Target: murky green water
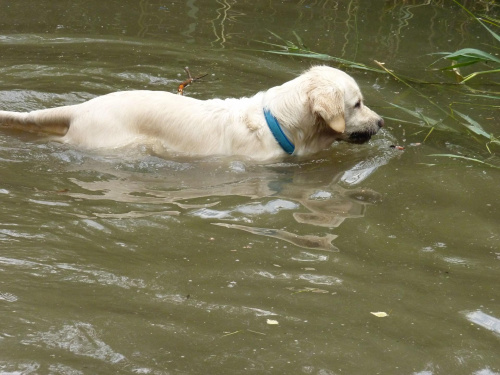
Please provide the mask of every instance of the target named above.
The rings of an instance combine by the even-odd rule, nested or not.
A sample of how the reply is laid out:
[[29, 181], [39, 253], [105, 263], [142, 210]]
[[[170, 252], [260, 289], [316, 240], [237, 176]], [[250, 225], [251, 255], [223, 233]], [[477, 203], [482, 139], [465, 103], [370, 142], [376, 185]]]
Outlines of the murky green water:
[[[428, 156], [434, 154], [456, 154], [498, 165], [498, 147], [479, 135], [466, 134], [466, 127], [451, 119], [436, 107], [453, 108], [480, 123], [485, 130], [499, 136], [499, 114], [492, 99], [466, 94], [498, 91], [498, 76], [483, 76], [466, 86], [434, 85], [413, 86], [438, 106], [387, 75], [352, 70], [370, 106], [386, 118], [386, 128], [367, 145], [338, 144], [316, 156], [262, 166], [239, 158], [160, 158], [143, 149], [91, 152], [45, 141], [28, 134], [0, 131], [0, 374], [474, 374], [488, 375], [500, 373], [500, 327], [499, 170], [473, 161]], [[245, 96], [289, 80], [316, 61], [255, 52], [268, 47], [255, 41], [279, 42], [267, 30], [294, 41], [294, 30], [312, 50], [372, 65], [376, 59], [400, 74], [437, 82], [454, 82], [451, 76], [425, 68], [439, 57], [430, 53], [470, 47], [486, 49], [495, 42], [485, 29], [448, 1], [225, 1], [105, 1], [67, 2], [19, 0], [0, 5], [0, 101], [2, 110], [28, 110], [79, 102], [112, 91], [143, 88], [175, 92], [187, 64], [195, 74], [208, 73], [209, 77], [187, 88], [186, 95], [202, 98]], [[424, 121], [388, 103], [440, 120], [457, 131], [429, 130]], [[476, 1], [470, 9], [498, 18], [498, 8], [487, 1]], [[379, 318], [371, 313], [384, 311], [388, 316]]]

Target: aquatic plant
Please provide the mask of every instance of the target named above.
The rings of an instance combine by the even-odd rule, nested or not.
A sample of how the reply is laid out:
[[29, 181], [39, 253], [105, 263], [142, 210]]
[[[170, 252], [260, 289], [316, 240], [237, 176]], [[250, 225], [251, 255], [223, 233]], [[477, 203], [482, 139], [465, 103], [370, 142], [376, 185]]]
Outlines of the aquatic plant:
[[365, 70], [380, 73], [384, 73], [384, 71], [364, 64], [325, 54], [315, 52], [306, 47], [300, 36], [295, 31], [291, 31], [296, 39], [296, 42], [285, 39], [273, 32], [268, 30], [274, 37], [281, 41], [282, 44], [265, 42], [263, 41], [256, 41], [256, 42], [278, 48], [274, 50], [258, 50], [261, 52], [282, 55], [308, 58], [337, 63], [338, 65], [349, 68]]
[[[486, 131], [478, 122], [468, 115], [461, 112], [453, 107], [461, 103], [454, 102], [447, 105], [441, 105], [437, 103], [429, 96], [424, 94], [417, 88], [419, 84], [448, 85], [458, 84], [462, 85], [481, 75], [500, 73], [500, 59], [488, 52], [475, 48], [466, 48], [453, 52], [439, 52], [443, 56], [431, 64], [431, 68], [442, 61], [448, 61], [452, 64], [437, 69], [441, 71], [450, 71], [454, 73], [457, 82], [437, 83], [404, 76], [387, 67], [383, 62], [374, 61], [376, 67], [313, 51], [306, 46], [300, 36], [294, 31], [292, 32], [296, 41], [287, 40], [271, 31], [270, 32], [279, 42], [273, 43], [260, 41], [258, 42], [275, 48], [271, 50], [260, 50], [261, 52], [312, 59], [335, 63], [340, 67], [344, 68], [365, 70], [380, 74], [387, 74], [406, 86], [415, 94], [423, 98], [433, 107], [444, 115], [443, 120], [436, 120], [426, 115], [422, 111], [409, 109], [395, 103], [389, 103], [390, 106], [414, 118], [415, 122], [396, 119], [385, 116], [383, 117], [405, 123], [410, 123], [430, 129], [423, 141], [425, 142], [434, 130], [438, 130], [458, 133], [460, 128], [446, 124], [445, 120], [450, 119], [468, 134], [486, 139], [485, 144], [488, 153], [492, 154], [491, 144], [500, 146], [500, 138]], [[457, 1], [452, 0], [470, 16], [484, 27], [497, 43], [500, 42], [500, 36], [488, 25], [500, 27], [500, 21], [491, 17], [486, 16], [478, 17]], [[479, 97], [493, 101], [493, 104], [486, 104], [486, 108], [499, 108], [498, 102], [500, 98], [497, 93], [490, 90], [479, 93], [474, 90], [469, 90], [474, 93], [463, 93], [467, 96]], [[481, 63], [493, 65], [487, 69], [478, 69], [466, 75], [462, 75], [461, 68], [472, 66], [479, 67]], [[442, 156], [452, 157], [448, 153]], [[490, 163], [482, 163], [490, 166]]]
[[[438, 60], [446, 59], [451, 61], [451, 65], [441, 68], [441, 70], [450, 70], [454, 72], [459, 83], [464, 83], [477, 76], [485, 74], [500, 73], [500, 59], [489, 53], [479, 49], [473, 48], [466, 48], [453, 52], [439, 52], [444, 56]], [[479, 63], [491, 63], [494, 65], [494, 69], [480, 70], [474, 72], [464, 77], [459, 68], [472, 65]], [[495, 32], [483, 22], [483, 20], [475, 15], [456, 0], [452, 1], [459, 6], [486, 29], [497, 42], [500, 43], [500, 35]], [[492, 25], [500, 28], [500, 20], [488, 16], [484, 16], [485, 20]]]

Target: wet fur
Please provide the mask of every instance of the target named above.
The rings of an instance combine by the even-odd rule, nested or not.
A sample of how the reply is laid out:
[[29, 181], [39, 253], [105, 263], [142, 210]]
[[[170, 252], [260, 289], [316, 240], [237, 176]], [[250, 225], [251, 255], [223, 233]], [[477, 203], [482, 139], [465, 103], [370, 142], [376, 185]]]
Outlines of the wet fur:
[[258, 160], [269, 159], [286, 155], [274, 138], [267, 125], [263, 113], [265, 107], [277, 118], [284, 131], [295, 145], [295, 156], [315, 153], [328, 147], [335, 141], [366, 142], [383, 124], [381, 117], [364, 105], [362, 95], [354, 79], [342, 71], [327, 66], [318, 66], [310, 69], [295, 79], [250, 97], [235, 99], [222, 99], [201, 100], [164, 92], [143, 90], [118, 92], [98, 97], [80, 104], [23, 113], [0, 111], [0, 125], [6, 127], [12, 127], [28, 131], [53, 134], [59, 141], [87, 148], [115, 148], [129, 145], [146, 144], [158, 145], [173, 151], [197, 155], [242, 155]]

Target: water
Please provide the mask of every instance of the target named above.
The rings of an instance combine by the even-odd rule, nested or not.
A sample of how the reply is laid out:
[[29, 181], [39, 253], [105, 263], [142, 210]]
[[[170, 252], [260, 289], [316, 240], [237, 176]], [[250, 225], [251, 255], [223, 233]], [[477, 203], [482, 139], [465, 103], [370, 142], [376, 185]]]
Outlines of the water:
[[[177, 155], [158, 156], [143, 148], [91, 152], [11, 131], [0, 132], [0, 374], [9, 374], [439, 374], [499, 374], [499, 245], [498, 169], [469, 160], [435, 157], [431, 154], [458, 154], [498, 165], [498, 148], [480, 136], [466, 135], [465, 129], [413, 90], [385, 75], [350, 70], [361, 86], [369, 106], [386, 118], [386, 128], [367, 145], [337, 144], [315, 156], [301, 159], [290, 157], [273, 164], [259, 164], [240, 158], [189, 158]], [[280, 2], [248, 1], [181, 2], [139, 1], [68, 3], [20, 0], [1, 7], [0, 66], [0, 102], [5, 110], [27, 110], [79, 102], [116, 90], [141, 89], [175, 91], [187, 64], [194, 74], [210, 74], [186, 89], [186, 94], [200, 99], [249, 95], [292, 78], [315, 61], [261, 53], [255, 49], [271, 48], [255, 41], [279, 43], [267, 30], [294, 41], [294, 30], [312, 50], [375, 66], [374, 58], [402, 75], [439, 82], [453, 82], [452, 76], [424, 69], [438, 57], [428, 54], [473, 46], [485, 49], [494, 42], [486, 31], [449, 2], [319, 1]], [[491, 108], [492, 99], [467, 96], [467, 86], [417, 85], [417, 89], [442, 108], [453, 103], [453, 108], [479, 122], [486, 131], [498, 135], [498, 112]], [[456, 131], [429, 131], [425, 121], [387, 103], [393, 103], [445, 123]], [[473, 11], [498, 16], [498, 7], [478, 0]], [[475, 90], [492, 90], [493, 75], [472, 82]], [[386, 312], [385, 318], [371, 313]]]

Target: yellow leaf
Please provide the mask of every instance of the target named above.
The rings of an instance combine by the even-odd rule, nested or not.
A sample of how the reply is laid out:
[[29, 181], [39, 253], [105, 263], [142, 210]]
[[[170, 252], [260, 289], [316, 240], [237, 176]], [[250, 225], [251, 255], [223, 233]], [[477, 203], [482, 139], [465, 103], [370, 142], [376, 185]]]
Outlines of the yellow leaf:
[[371, 314], [375, 316], [380, 318], [385, 317], [386, 317], [389, 315], [385, 312], [371, 312]]

